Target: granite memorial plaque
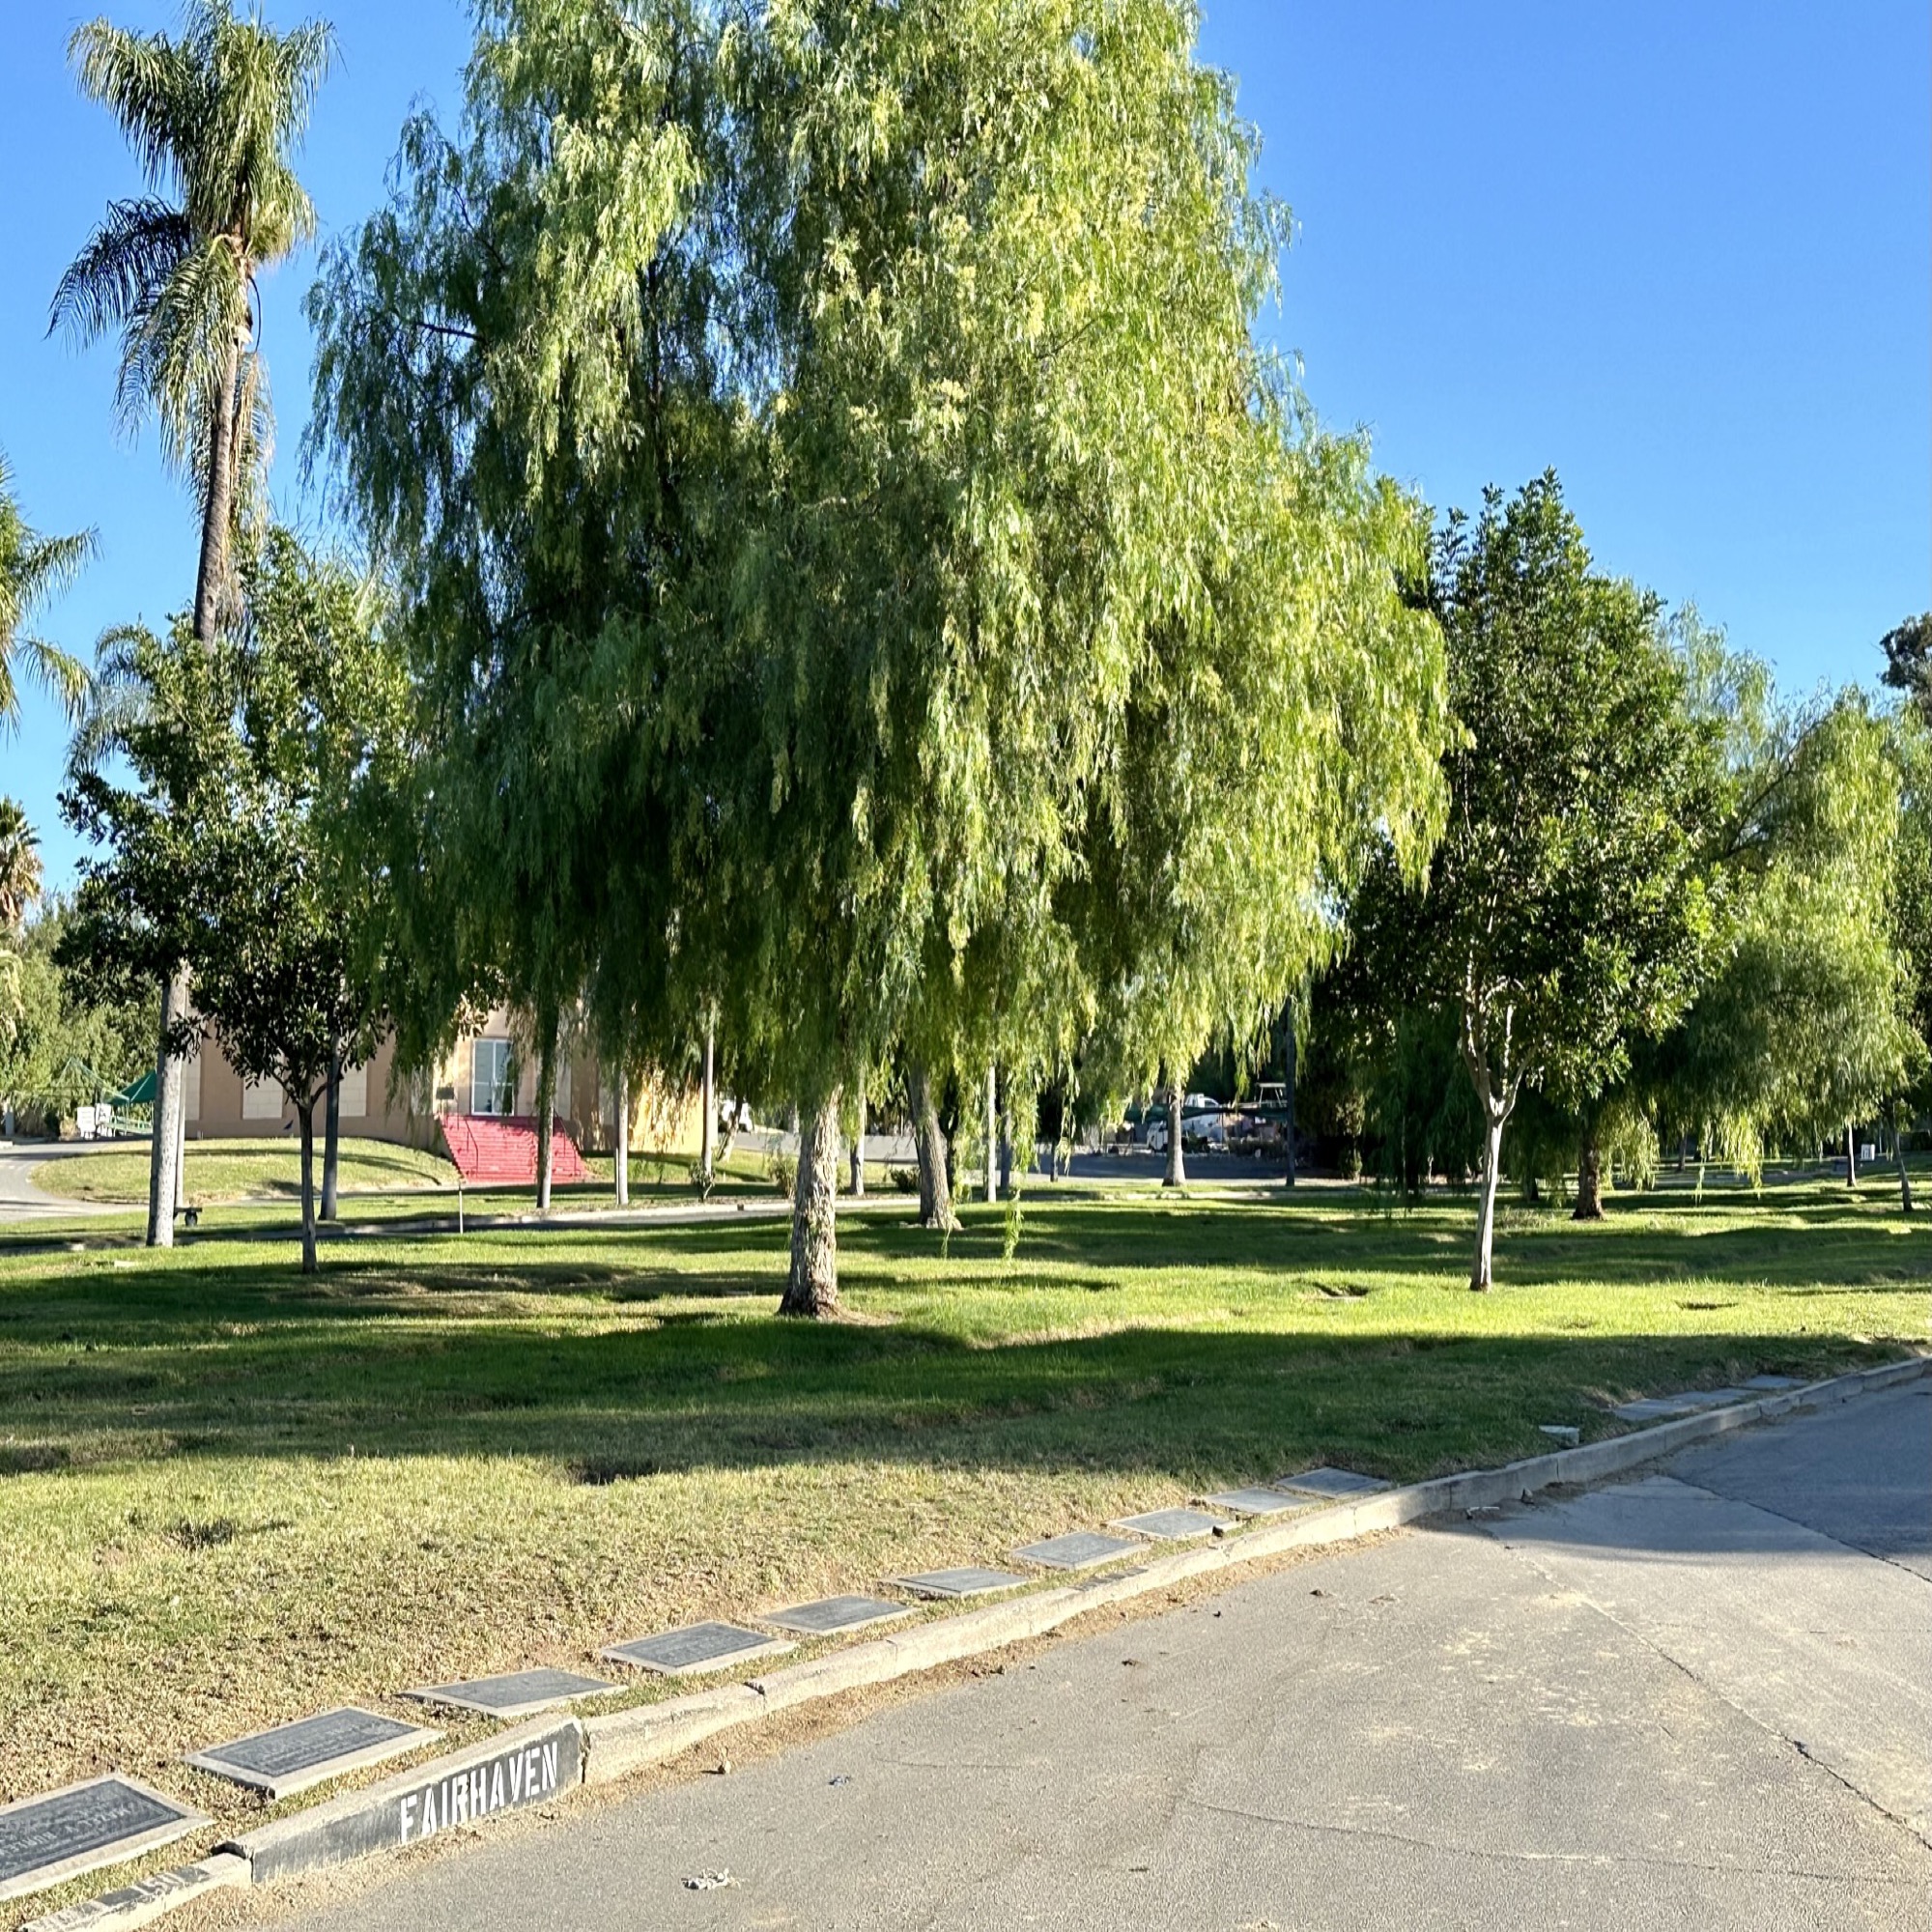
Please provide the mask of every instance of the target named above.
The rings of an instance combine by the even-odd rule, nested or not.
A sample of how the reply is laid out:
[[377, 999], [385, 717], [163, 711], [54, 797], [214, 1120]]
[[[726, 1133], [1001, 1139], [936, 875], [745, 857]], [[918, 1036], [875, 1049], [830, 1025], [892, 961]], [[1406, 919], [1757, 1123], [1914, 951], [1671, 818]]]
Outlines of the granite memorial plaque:
[[205, 1815], [131, 1778], [116, 1775], [87, 1780], [0, 1806], [0, 1900], [18, 1896], [134, 1857], [178, 1838], [209, 1822]]
[[1232, 1511], [1240, 1516], [1266, 1517], [1308, 1509], [1314, 1506], [1310, 1498], [1293, 1496], [1277, 1490], [1256, 1486], [1208, 1495], [1203, 1500], [1216, 1508]]
[[578, 1698], [611, 1693], [621, 1687], [607, 1681], [573, 1672], [552, 1668], [536, 1668], [409, 1690], [405, 1694], [416, 1700], [505, 1718], [524, 1717]]
[[1325, 1499], [1347, 1499], [1385, 1491], [1392, 1486], [1389, 1482], [1349, 1470], [1323, 1465], [1278, 1478], [1273, 1486], [1291, 1492], [1316, 1496]]
[[1143, 1513], [1115, 1520], [1108, 1526], [1127, 1530], [1158, 1540], [1188, 1540], [1206, 1536], [1233, 1526], [1231, 1520], [1195, 1508], [1172, 1507]]
[[1711, 1391], [1688, 1391], [1657, 1398], [1644, 1399], [1618, 1406], [1612, 1410], [1619, 1418], [1639, 1422], [1659, 1421], [1749, 1400], [1749, 1391], [1738, 1388], [1724, 1388]]
[[280, 1799], [347, 1772], [396, 1756], [440, 1738], [441, 1733], [353, 1707], [343, 1707], [192, 1753], [184, 1762]]
[[962, 1598], [1005, 1589], [1023, 1584], [1027, 1579], [1019, 1574], [990, 1568], [963, 1567], [920, 1574], [889, 1579], [894, 1584], [924, 1598]]
[[1097, 1566], [1143, 1548], [1143, 1545], [1130, 1540], [1111, 1537], [1089, 1531], [1075, 1531], [1015, 1549], [1012, 1554], [1018, 1559], [1050, 1569], [1076, 1570]]
[[910, 1614], [905, 1605], [864, 1595], [844, 1595], [789, 1606], [761, 1616], [760, 1620], [781, 1629], [808, 1635], [826, 1635], [863, 1628]]
[[744, 1661], [784, 1653], [795, 1647], [789, 1642], [723, 1622], [710, 1621], [631, 1640], [601, 1651], [602, 1658], [668, 1675], [679, 1675], [724, 1668]]

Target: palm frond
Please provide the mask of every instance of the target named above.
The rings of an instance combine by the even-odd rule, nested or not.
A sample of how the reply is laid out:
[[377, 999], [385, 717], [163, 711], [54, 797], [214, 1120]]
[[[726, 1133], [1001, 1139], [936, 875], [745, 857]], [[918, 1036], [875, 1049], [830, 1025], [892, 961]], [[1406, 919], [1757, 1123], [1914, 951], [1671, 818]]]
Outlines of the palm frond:
[[209, 105], [204, 66], [194, 58], [193, 34], [180, 44], [162, 34], [138, 35], [99, 17], [76, 28], [69, 42], [69, 56], [82, 91], [108, 110], [133, 148], [148, 180], [155, 187], [185, 186], [183, 159], [207, 123]]
[[91, 342], [113, 328], [136, 325], [152, 310], [156, 296], [190, 243], [186, 219], [163, 202], [152, 197], [109, 203], [107, 216], [62, 276], [50, 307], [49, 332], [64, 326], [80, 342]]
[[71, 778], [96, 770], [127, 743], [130, 733], [152, 717], [152, 692], [141, 668], [142, 654], [159, 651], [159, 641], [146, 626], [130, 623], [110, 627], [97, 639], [95, 668], [84, 707], [75, 723], [67, 764]]

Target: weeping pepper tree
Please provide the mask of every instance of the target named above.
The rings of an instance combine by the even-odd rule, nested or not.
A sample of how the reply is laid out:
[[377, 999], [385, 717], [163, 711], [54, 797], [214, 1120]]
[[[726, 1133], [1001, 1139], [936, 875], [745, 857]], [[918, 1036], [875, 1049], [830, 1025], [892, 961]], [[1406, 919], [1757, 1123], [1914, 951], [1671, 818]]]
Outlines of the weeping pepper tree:
[[390, 204], [329, 254], [309, 302], [319, 343], [312, 458], [333, 462], [369, 545], [393, 575], [419, 695], [418, 761], [390, 816], [414, 982], [398, 1005], [399, 1061], [430, 1066], [490, 999], [516, 1009], [537, 1061], [538, 1201], [547, 1206], [560, 1029], [585, 1003], [606, 1058], [631, 1066], [654, 1057], [676, 939], [670, 834], [704, 814], [701, 697], [691, 671], [715, 646], [702, 590], [732, 525], [720, 511], [736, 455], [733, 346], [743, 334], [724, 289], [716, 26], [705, 8], [530, 2], [486, 9], [455, 131], [419, 115], [405, 127]]

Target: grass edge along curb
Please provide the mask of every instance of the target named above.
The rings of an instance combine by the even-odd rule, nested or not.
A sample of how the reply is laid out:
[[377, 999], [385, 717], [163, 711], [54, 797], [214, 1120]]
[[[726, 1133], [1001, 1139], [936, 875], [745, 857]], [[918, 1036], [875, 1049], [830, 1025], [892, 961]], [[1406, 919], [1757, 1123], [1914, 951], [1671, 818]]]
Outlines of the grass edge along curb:
[[[1434, 1517], [1514, 1502], [1558, 1485], [1603, 1481], [1709, 1437], [1911, 1381], [1932, 1372], [1932, 1355], [1914, 1356], [1510, 1463], [1406, 1485], [1069, 1585], [1052, 1587], [860, 1643], [750, 1679], [604, 1716], [537, 1719], [226, 1841], [210, 1857], [26, 1922], [20, 1932], [98, 1932], [144, 1925], [216, 1886], [269, 1882], [286, 1873], [342, 1863], [505, 1810], [561, 1797], [572, 1783], [609, 1783], [668, 1761], [713, 1736], [850, 1690], [875, 1686], [1044, 1634], [1102, 1605], [1130, 1601], [1189, 1579], [1297, 1549], [1333, 1546]], [[492, 1802], [487, 1787], [473, 1815], [467, 1809], [471, 1778], [554, 1745], [554, 1773], [510, 1802]], [[406, 1801], [463, 1786], [465, 1814], [422, 1830], [420, 1810], [403, 1825]]]

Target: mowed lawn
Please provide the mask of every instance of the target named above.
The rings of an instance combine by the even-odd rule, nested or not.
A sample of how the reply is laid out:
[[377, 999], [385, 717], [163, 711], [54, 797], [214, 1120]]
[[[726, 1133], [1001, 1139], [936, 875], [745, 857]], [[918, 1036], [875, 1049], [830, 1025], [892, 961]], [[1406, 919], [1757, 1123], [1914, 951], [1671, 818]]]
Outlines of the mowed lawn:
[[1541, 1422], [1612, 1433], [1611, 1402], [1773, 1371], [1813, 1377], [1925, 1346], [1930, 1222], [1902, 1219], [1893, 1190], [1814, 1182], [1769, 1191], [1618, 1197], [1606, 1224], [1579, 1229], [1554, 1210], [1504, 1209], [1492, 1296], [1463, 1288], [1473, 1208], [1463, 1200], [1389, 1215], [1353, 1191], [1067, 1199], [1037, 1187], [1018, 1219], [982, 1208], [945, 1244], [891, 1199], [840, 1223], [847, 1322], [808, 1326], [774, 1318], [787, 1237], [782, 1222], [332, 1239], [317, 1279], [298, 1275], [286, 1210], [256, 1210], [166, 1255], [90, 1229], [84, 1253], [38, 1228], [0, 1240], [0, 1801], [119, 1766], [185, 1794], [230, 1825], [256, 1802], [177, 1764], [182, 1751], [348, 1698], [394, 1710], [406, 1686], [541, 1662], [586, 1666], [601, 1644], [698, 1617], [741, 1614], [936, 1565], [999, 1561], [1020, 1541], [1322, 1461], [1409, 1479], [1538, 1451]]

